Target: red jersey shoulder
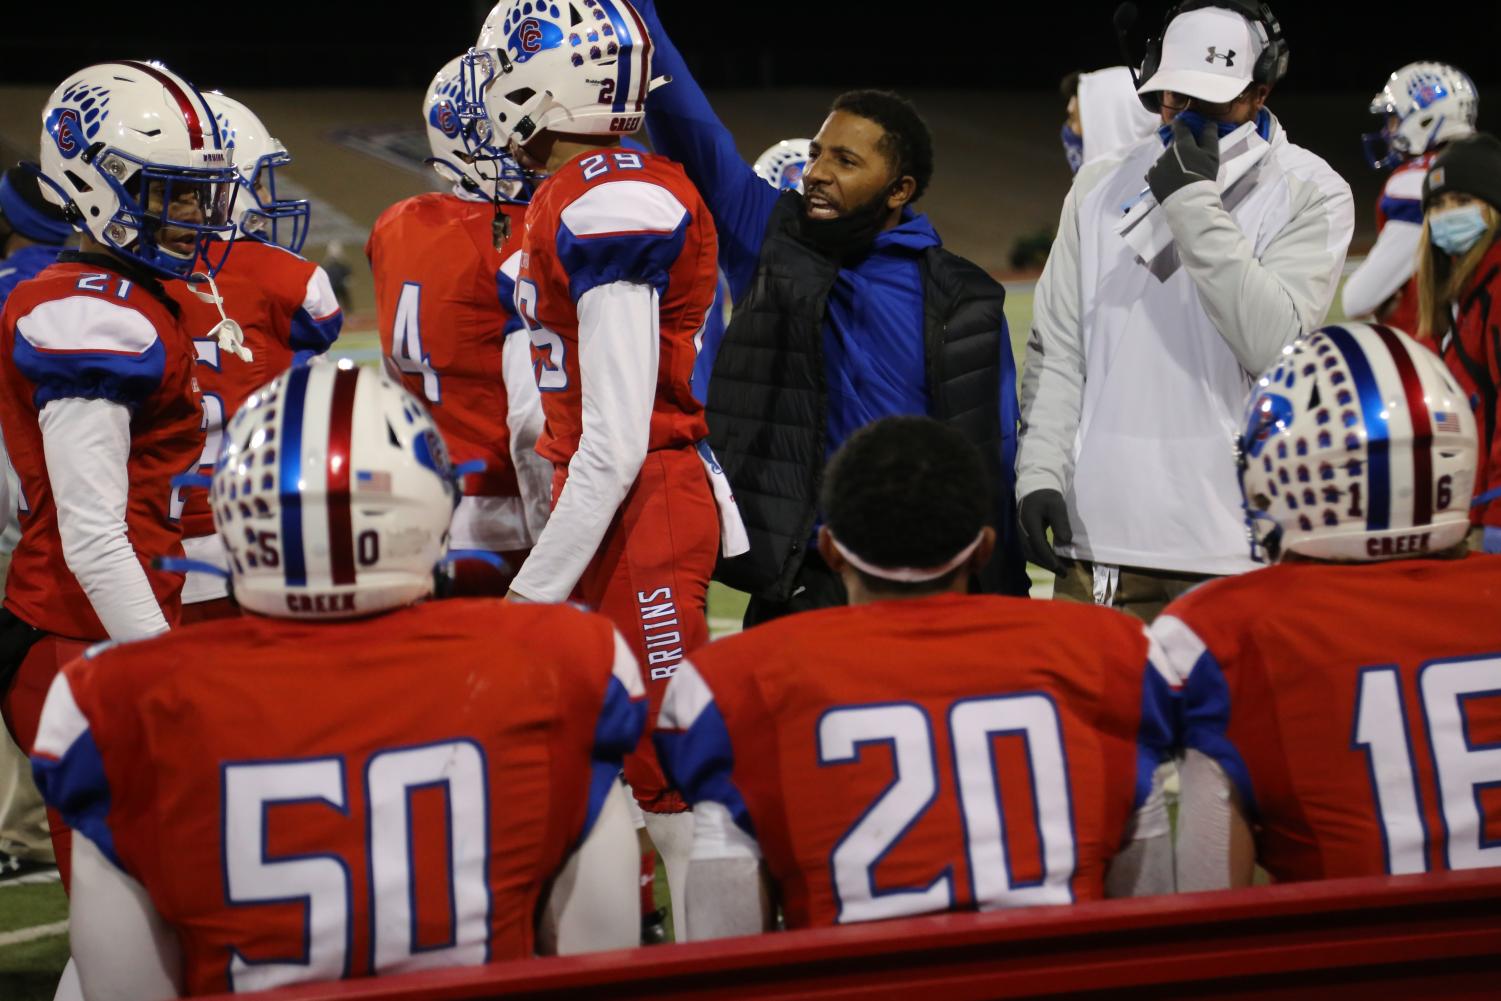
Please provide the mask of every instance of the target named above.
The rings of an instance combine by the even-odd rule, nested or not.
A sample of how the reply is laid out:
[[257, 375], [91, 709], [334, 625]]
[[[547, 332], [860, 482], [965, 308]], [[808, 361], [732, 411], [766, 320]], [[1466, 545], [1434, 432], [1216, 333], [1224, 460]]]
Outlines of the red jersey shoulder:
[[257, 240], [244, 239], [235, 241], [235, 246], [227, 258], [219, 280], [248, 285], [260, 290], [289, 312], [301, 307], [306, 297], [308, 283], [319, 265], [283, 248]]
[[545, 182], [532, 204], [531, 212], [542, 217], [554, 217], [577, 232], [585, 230], [592, 234], [622, 233], [650, 229], [675, 228], [688, 215], [700, 215], [702, 199], [679, 165], [663, 157], [624, 149], [597, 152], [573, 159]]

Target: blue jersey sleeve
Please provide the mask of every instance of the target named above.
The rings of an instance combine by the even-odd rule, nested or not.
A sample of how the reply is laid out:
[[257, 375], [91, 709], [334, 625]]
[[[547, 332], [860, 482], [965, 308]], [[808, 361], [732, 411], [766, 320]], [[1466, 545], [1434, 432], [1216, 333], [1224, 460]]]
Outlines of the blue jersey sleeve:
[[591, 187], [563, 210], [556, 237], [557, 254], [570, 283], [570, 296], [575, 303], [592, 288], [616, 282], [650, 284], [665, 298], [672, 268], [682, 253], [692, 216], [670, 191], [658, 185], [639, 181], [612, 181]]
[[296, 353], [305, 357], [324, 353], [334, 344], [342, 329], [343, 311], [337, 311], [331, 315], [320, 318], [314, 318], [306, 308], [299, 308], [292, 316], [288, 341]]
[[1387, 221], [1400, 221], [1410, 223], [1421, 226], [1424, 216], [1421, 202], [1413, 199], [1399, 198], [1383, 195], [1380, 201], [1380, 210]]
[[1182, 741], [1184, 747], [1201, 752], [1219, 764], [1236, 789], [1247, 809], [1254, 815], [1256, 809], [1254, 791], [1249, 771], [1239, 751], [1230, 740], [1228, 734], [1231, 706], [1230, 692], [1221, 665], [1207, 646], [1195, 660], [1182, 687]]
[[774, 205], [780, 193], [757, 175], [741, 157], [729, 132], [717, 117], [664, 28], [651, 0], [644, 0], [636, 5], [647, 24], [653, 43], [653, 75], [671, 77], [672, 82], [654, 90], [647, 100], [646, 126], [656, 152], [680, 163], [704, 198], [718, 230], [720, 265], [728, 277], [732, 299], [737, 301], [750, 285]]
[[110, 400], [134, 409], [160, 387], [165, 373], [166, 350], [151, 321], [136, 310], [101, 299], [79, 296], [41, 303], [16, 321], [13, 360], [18, 371], [34, 385], [33, 400], [38, 411], [54, 400], [69, 398]]
[[754, 826], [743, 797], [733, 781], [734, 753], [725, 721], [702, 679], [690, 665], [684, 665], [674, 677], [652, 738], [665, 774], [689, 804], [710, 800], [723, 806], [742, 830], [755, 837]]
[[102, 758], [91, 729], [74, 699], [66, 677], [60, 675], [54, 682], [45, 704], [33, 751], [32, 766], [36, 784], [45, 802], [60, 814], [69, 827], [88, 837], [117, 868], [125, 869], [117, 854], [108, 820], [112, 797]]
[[1141, 707], [1141, 719], [1137, 739], [1137, 772], [1133, 808], [1139, 808], [1146, 800], [1151, 790], [1156, 769], [1175, 755], [1181, 728], [1181, 699], [1178, 692], [1169, 682], [1163, 671], [1149, 660], [1145, 667]]
[[618, 678], [611, 677], [595, 730], [591, 760], [591, 773], [587, 813], [579, 841], [587, 837], [622, 769], [624, 756], [636, 748], [645, 728], [647, 708], [644, 698], [633, 699]]

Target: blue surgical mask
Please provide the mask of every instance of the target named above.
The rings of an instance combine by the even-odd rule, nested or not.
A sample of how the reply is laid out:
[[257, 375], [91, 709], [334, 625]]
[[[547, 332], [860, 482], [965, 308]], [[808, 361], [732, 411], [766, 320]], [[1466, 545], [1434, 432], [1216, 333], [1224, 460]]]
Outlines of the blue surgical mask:
[[1457, 257], [1463, 255], [1473, 248], [1489, 228], [1480, 205], [1472, 204], [1429, 214], [1428, 221], [1431, 238], [1434, 245], [1449, 255]]
[[[1188, 125], [1195, 136], [1200, 136], [1204, 127], [1210, 121], [1197, 111], [1185, 110], [1177, 115], [1173, 121], [1181, 121]], [[1270, 142], [1270, 128], [1271, 122], [1270, 113], [1264, 108], [1259, 111], [1256, 121], [1258, 134], [1264, 139]], [[1214, 124], [1220, 138], [1224, 138], [1239, 128], [1239, 124], [1215, 120]], [[1158, 132], [1165, 147], [1173, 141], [1173, 123], [1168, 123], [1159, 127]]]
[[1061, 141], [1072, 173], [1077, 173], [1083, 163], [1083, 151], [1082, 136], [1065, 123], [1061, 131]]

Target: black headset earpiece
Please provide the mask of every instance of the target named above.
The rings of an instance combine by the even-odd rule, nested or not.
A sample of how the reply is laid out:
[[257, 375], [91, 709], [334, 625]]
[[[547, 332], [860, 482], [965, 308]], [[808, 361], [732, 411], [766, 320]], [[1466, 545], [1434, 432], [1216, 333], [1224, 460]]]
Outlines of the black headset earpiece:
[[[1252, 81], [1258, 84], [1276, 85], [1286, 75], [1289, 63], [1289, 49], [1278, 20], [1268, 4], [1254, 0], [1186, 0], [1169, 9], [1164, 18], [1162, 33], [1146, 42], [1139, 80], [1144, 81], [1155, 75], [1161, 62], [1163, 40], [1167, 27], [1177, 16], [1198, 9], [1217, 7], [1236, 11], [1253, 23], [1260, 25], [1265, 35], [1263, 50], [1253, 68]], [[1143, 106], [1152, 114], [1160, 114], [1161, 106], [1160, 91], [1138, 95]]]

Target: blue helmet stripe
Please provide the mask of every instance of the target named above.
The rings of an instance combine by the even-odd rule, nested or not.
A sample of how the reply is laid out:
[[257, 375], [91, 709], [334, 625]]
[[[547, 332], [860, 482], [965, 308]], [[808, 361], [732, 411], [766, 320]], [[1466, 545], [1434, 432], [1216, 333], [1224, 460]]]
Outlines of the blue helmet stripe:
[[307, 576], [303, 537], [301, 482], [303, 478], [302, 459], [303, 422], [308, 381], [311, 369], [304, 365], [291, 370], [284, 399], [279, 483], [285, 583], [290, 586], [306, 586]]
[[614, 29], [619, 46], [617, 58], [617, 82], [612, 109], [616, 114], [624, 112], [631, 84], [631, 57], [635, 44], [635, 36], [628, 23], [611, 0], [599, 0], [599, 5], [606, 13]]
[[1390, 473], [1390, 431], [1383, 401], [1374, 373], [1364, 352], [1351, 334], [1342, 327], [1330, 326], [1323, 329], [1342, 354], [1354, 381], [1356, 393], [1360, 401], [1363, 422], [1367, 435], [1367, 467], [1368, 473], [1367, 530], [1384, 530], [1390, 527], [1391, 478]]

